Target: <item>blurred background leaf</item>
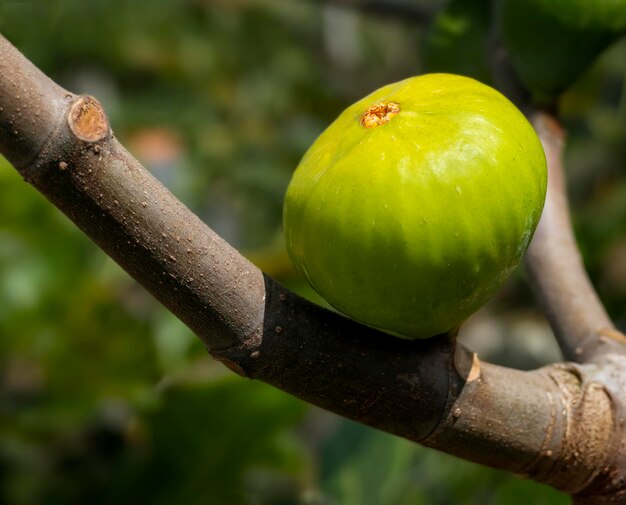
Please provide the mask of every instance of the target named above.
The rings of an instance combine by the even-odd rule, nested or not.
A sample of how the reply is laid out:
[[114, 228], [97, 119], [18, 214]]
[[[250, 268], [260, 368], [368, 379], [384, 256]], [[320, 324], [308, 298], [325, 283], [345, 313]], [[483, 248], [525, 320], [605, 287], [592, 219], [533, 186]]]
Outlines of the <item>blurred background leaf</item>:
[[[360, 505], [568, 503], [563, 495], [543, 486], [443, 455], [312, 408], [268, 386], [240, 379], [209, 359], [199, 340], [132, 281], [4, 163], [0, 160], [0, 503], [9, 505], [103, 503], [163, 503]], [[424, 72], [422, 52], [430, 29], [402, 18], [373, 14], [331, 3], [296, 0], [0, 0], [0, 31], [44, 71], [73, 92], [94, 94], [105, 104], [117, 137], [169, 188], [212, 227], [266, 271], [305, 296], [321, 301], [295, 274], [284, 251], [281, 235], [281, 198], [302, 153], [343, 108], [380, 85]], [[626, 46], [623, 42], [609, 50], [561, 101], [569, 135], [567, 162], [578, 237], [591, 274], [611, 312], [623, 328], [626, 323]], [[489, 361], [529, 369], [560, 358], [547, 325], [536, 309], [520, 274], [468, 322], [461, 338]], [[450, 71], [483, 73], [484, 67], [450, 62]], [[473, 33], [471, 52], [481, 48], [484, 29]], [[409, 5], [436, 8], [440, 1], [404, 0]], [[436, 68], [445, 71], [445, 56], [438, 54]]]

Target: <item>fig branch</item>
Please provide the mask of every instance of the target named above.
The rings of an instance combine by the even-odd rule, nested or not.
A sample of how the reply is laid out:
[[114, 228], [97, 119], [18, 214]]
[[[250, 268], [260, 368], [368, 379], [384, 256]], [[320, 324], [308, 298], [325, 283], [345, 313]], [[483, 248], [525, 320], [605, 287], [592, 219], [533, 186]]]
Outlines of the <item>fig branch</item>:
[[[550, 323], [561, 351], [566, 360], [583, 363], [593, 360], [606, 353], [624, 354], [626, 341], [622, 333], [616, 330], [586, 272], [574, 234], [567, 197], [563, 158], [566, 136], [566, 132], [559, 121], [556, 99], [539, 109], [532, 105], [532, 99], [520, 78], [502, 41], [502, 34], [494, 27], [488, 49], [490, 69], [499, 89], [523, 110], [533, 125], [542, 143], [546, 157], [548, 172], [548, 184], [546, 200], [540, 221], [525, 257], [525, 266], [529, 283], [539, 304]], [[496, 15], [500, 6], [500, 0], [491, 0], [492, 15]]]
[[477, 356], [456, 343], [452, 334], [414, 341], [384, 337], [380, 333], [299, 298], [262, 273], [213, 232], [146, 171], [113, 137], [103, 109], [95, 99], [71, 94], [57, 86], [0, 36], [0, 151], [21, 174], [141, 284], [195, 332], [213, 356], [240, 375], [264, 381], [305, 400], [346, 417], [469, 460], [521, 474], [585, 498], [587, 503], [619, 503], [626, 488], [626, 459], [623, 446], [625, 411], [619, 396], [626, 386], [626, 365], [623, 355], [602, 354], [601, 362], [583, 365], [561, 364], [528, 373], [482, 363]]
[[563, 165], [564, 132], [555, 116], [539, 111], [532, 116], [532, 122], [543, 144], [548, 163], [548, 193], [541, 220], [526, 257], [526, 266], [530, 283], [538, 300], [551, 324], [564, 357], [568, 360], [584, 362], [594, 359], [597, 355], [612, 352], [625, 353], [626, 338], [616, 330], [587, 275], [574, 235], [568, 208]]

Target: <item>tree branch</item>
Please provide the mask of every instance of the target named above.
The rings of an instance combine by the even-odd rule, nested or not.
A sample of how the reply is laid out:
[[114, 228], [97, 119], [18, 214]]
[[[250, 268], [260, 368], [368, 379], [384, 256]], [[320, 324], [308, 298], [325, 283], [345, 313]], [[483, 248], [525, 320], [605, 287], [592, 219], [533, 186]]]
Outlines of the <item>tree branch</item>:
[[[538, 134], [545, 151], [548, 168], [548, 184], [546, 200], [541, 219], [525, 258], [525, 265], [531, 287], [556, 336], [557, 341], [565, 359], [578, 362], [586, 362], [597, 359], [608, 353], [626, 354], [626, 339], [613, 325], [586, 272], [574, 234], [570, 216], [563, 165], [563, 154], [565, 134], [554, 112], [532, 110], [529, 95], [520, 82], [505, 50], [496, 24], [494, 24], [489, 46], [490, 66], [498, 87], [526, 113]], [[492, 14], [497, 16], [498, 0], [492, 0]]]
[[526, 266], [531, 286], [554, 330], [560, 347], [566, 359], [581, 362], [588, 361], [599, 355], [609, 352], [626, 352], [626, 339], [616, 329], [606, 312], [586, 273], [574, 235], [569, 213], [563, 169], [563, 151], [565, 136], [557, 120], [553, 115], [538, 111], [530, 116], [543, 144], [548, 164], [548, 192], [541, 220], [526, 257]]
[[[0, 36], [0, 150], [22, 175], [199, 336], [214, 356], [240, 375], [265, 381], [304, 400], [363, 423], [467, 459], [525, 475], [571, 493], [610, 492], [624, 488], [624, 467], [614, 444], [622, 441], [624, 428], [617, 420], [624, 409], [613, 398], [624, 384], [604, 387], [592, 378], [592, 366], [558, 365], [534, 372], [522, 372], [485, 364], [446, 335], [419, 341], [402, 340], [361, 325], [297, 297], [258, 270], [221, 239], [160, 184], [112, 137], [104, 111], [94, 98], [74, 96], [55, 85]], [[611, 362], [601, 370], [615, 381], [620, 364]]]

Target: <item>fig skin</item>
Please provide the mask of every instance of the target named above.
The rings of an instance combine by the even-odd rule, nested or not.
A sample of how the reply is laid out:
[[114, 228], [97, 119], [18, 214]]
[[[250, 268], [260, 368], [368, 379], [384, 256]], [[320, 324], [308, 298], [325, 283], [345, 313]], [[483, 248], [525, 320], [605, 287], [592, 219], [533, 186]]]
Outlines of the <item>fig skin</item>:
[[[306, 277], [314, 289], [337, 310], [360, 322], [406, 338], [425, 338], [451, 330], [484, 304], [515, 270], [530, 241], [541, 214], [546, 192], [546, 161], [541, 144], [529, 122], [502, 94], [472, 79], [448, 74], [428, 74], [385, 86], [347, 108], [314, 142], [293, 174], [284, 203], [284, 228], [287, 250], [297, 270]], [[386, 123], [379, 104], [388, 104]], [[364, 111], [375, 110], [374, 118], [364, 118]]]
[[568, 88], [580, 75], [584, 73], [601, 53], [626, 32], [626, 0], [503, 0], [500, 5], [499, 22], [504, 42], [514, 67], [524, 85], [530, 92], [532, 100], [537, 104], [551, 106], [562, 92]]

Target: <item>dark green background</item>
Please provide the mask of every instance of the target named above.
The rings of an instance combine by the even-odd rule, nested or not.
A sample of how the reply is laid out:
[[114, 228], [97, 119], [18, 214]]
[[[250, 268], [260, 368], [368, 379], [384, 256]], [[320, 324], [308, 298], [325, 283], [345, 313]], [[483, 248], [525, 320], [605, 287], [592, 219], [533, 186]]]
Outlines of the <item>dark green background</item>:
[[[163, 309], [17, 175], [7, 163], [0, 160], [0, 505], [109, 503], [409, 505], [567, 503], [567, 498], [549, 488], [446, 456], [312, 408], [268, 386], [238, 378], [210, 359], [193, 335]], [[73, 92], [93, 94], [106, 105], [116, 135], [160, 179], [211, 226], [272, 275], [308, 296], [313, 296], [291, 269], [281, 239], [281, 200], [291, 173], [309, 144], [344, 107], [380, 85], [426, 71], [422, 51], [426, 30], [416, 23], [298, 0], [31, 0], [0, 0], [0, 31], [44, 71]], [[578, 236], [588, 267], [612, 315], [623, 324], [626, 314], [626, 97], [623, 80], [626, 69], [626, 47], [623, 42], [606, 53], [563, 99], [563, 117], [570, 132], [567, 152], [568, 174]], [[470, 320], [463, 338], [483, 356], [499, 363], [525, 368], [560, 359], [545, 322], [535, 308], [521, 273], [485, 308]]]

